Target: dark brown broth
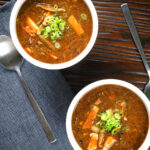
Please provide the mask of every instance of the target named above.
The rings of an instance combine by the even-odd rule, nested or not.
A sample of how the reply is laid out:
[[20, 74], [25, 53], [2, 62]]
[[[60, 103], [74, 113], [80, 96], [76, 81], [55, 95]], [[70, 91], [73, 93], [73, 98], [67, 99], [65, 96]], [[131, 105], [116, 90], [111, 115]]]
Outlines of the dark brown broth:
[[[60, 43], [61, 47], [60, 49], [52, 50], [48, 48], [42, 44], [38, 46], [38, 39], [37, 37], [31, 38], [27, 33], [23, 31], [22, 27], [26, 26], [25, 20], [26, 16], [30, 16], [35, 23], [38, 24], [38, 23], [41, 19], [43, 15], [46, 11], [36, 7], [36, 3], [43, 2], [43, 0], [39, 0], [36, 2], [32, 2], [31, 0], [27, 0], [22, 7], [17, 18], [17, 32], [19, 40], [23, 48], [31, 47], [32, 49], [32, 54], [28, 53], [30, 55], [34, 58], [40, 61], [53, 64], [62, 63], [70, 60], [76, 57], [77, 56], [84, 50], [88, 43], [91, 37], [93, 24], [91, 14], [87, 6], [83, 0], [79, 0], [75, 3], [72, 2], [72, 0], [63, 0], [65, 1], [59, 0], [46, 0], [46, 3], [53, 5], [56, 4], [61, 8], [65, 8], [68, 16], [65, 20], [67, 21], [68, 17], [72, 15], [76, 16], [75, 17], [82, 26], [85, 32], [83, 35], [79, 36], [75, 33], [71, 26], [70, 26], [69, 30], [66, 30], [66, 32], [63, 37], [60, 41], [57, 41]], [[80, 16], [83, 12], [84, 13], [86, 14], [88, 19], [87, 21], [82, 22]], [[55, 60], [49, 57], [49, 53], [57, 56], [58, 58], [59, 59]], [[77, 40], [74, 42], [72, 41]]]
[[[130, 126], [130, 131], [128, 132], [123, 132], [123, 131], [114, 136], [117, 140], [117, 141], [110, 150], [137, 150], [141, 145], [145, 139], [146, 135], [147, 135], [149, 123], [148, 122], [148, 116], [147, 111], [143, 103], [139, 97], [136, 94], [129, 90], [123, 87], [115, 85], [106, 85], [97, 88], [89, 92], [81, 99], [77, 105], [73, 114], [72, 121], [72, 125], [73, 133], [75, 137], [76, 140], [83, 150], [87, 150], [88, 145], [90, 137], [89, 134], [93, 132], [89, 129], [82, 129], [82, 125], [79, 125], [81, 121], [85, 121], [87, 117], [87, 112], [89, 112], [91, 108], [90, 108], [93, 103], [99, 98], [101, 99], [101, 103], [98, 105], [100, 109], [100, 113], [105, 111], [110, 108], [115, 109], [115, 105], [114, 104], [119, 100], [125, 100], [127, 104], [127, 110], [126, 115], [128, 119], [128, 121], [122, 121], [123, 127], [126, 126]], [[114, 91], [115, 95], [115, 99], [111, 101], [108, 97], [108, 92], [110, 88]], [[83, 133], [88, 133], [88, 136], [83, 136]], [[106, 133], [105, 132], [106, 137], [111, 134]], [[136, 128], [136, 132], [131, 131]], [[98, 116], [95, 120], [95, 123], [98, 119]], [[97, 150], [99, 149], [101, 148], [97, 148]]]

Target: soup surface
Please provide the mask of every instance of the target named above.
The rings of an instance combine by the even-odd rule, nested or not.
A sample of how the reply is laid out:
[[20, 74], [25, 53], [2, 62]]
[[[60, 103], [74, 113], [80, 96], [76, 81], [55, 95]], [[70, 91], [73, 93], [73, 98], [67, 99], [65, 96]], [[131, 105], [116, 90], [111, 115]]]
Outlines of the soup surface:
[[73, 114], [72, 121], [72, 128], [75, 139], [83, 150], [137, 150], [141, 146], [144, 141], [147, 134], [149, 125], [148, 120], [148, 116], [146, 108], [141, 100], [136, 94], [129, 90], [123, 87], [115, 85], [104, 85], [93, 90], [88, 93], [81, 99], [77, 105]]
[[86, 47], [91, 37], [93, 25], [91, 14], [87, 6], [83, 0], [38, 0], [33, 1], [31, 0], [27, 0], [23, 5], [18, 15], [17, 20], [17, 32], [19, 40], [22, 46], [29, 55], [38, 60], [44, 62], [53, 64], [62, 63], [70, 60], [74, 58], [82, 52]]

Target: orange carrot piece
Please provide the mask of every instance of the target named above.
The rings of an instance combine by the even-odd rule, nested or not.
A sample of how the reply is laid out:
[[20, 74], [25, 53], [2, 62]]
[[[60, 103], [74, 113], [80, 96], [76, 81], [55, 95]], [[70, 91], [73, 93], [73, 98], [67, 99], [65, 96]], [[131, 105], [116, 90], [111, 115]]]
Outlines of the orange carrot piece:
[[122, 119], [125, 121], [127, 121], [128, 120], [127, 116], [124, 116]]
[[68, 20], [68, 21], [77, 34], [78, 35], [80, 36], [81, 35], [85, 32], [84, 31], [80, 23], [78, 23], [76, 19], [73, 15], [69, 17]]
[[72, 0], [72, 2], [77, 2], [79, 0]]
[[27, 16], [26, 18], [26, 22], [29, 27], [35, 32], [40, 31], [40, 29], [36, 24], [31, 18]]
[[102, 149], [103, 150], [109, 150], [114, 144], [117, 140], [114, 138], [110, 136], [108, 137], [107, 138]]
[[98, 105], [101, 103], [101, 99], [99, 97], [95, 102], [95, 103], [93, 104]]
[[108, 96], [110, 100], [114, 100], [115, 98], [115, 96], [114, 92], [112, 88], [110, 88], [108, 92], [109, 94], [109, 96]]
[[96, 133], [91, 133], [90, 135], [91, 137], [87, 150], [93, 150], [97, 149], [98, 138], [98, 134]]
[[90, 135], [87, 133], [83, 133], [83, 137], [84, 136]]
[[81, 122], [80, 120], [79, 125], [82, 126], [84, 122], [82, 120]]
[[56, 60], [57, 58], [58, 60], [58, 57], [52, 54], [49, 54], [49, 55], [51, 58]]
[[27, 48], [24, 49], [31, 55], [33, 52], [28, 46]]
[[91, 128], [92, 124], [92, 122], [96, 117], [99, 110], [100, 109], [96, 106], [94, 106], [94, 107], [90, 112], [87, 118], [87, 119], [84, 124], [82, 128], [84, 129], [88, 129]]
[[138, 129], [135, 128], [131, 129], [130, 133], [131, 132], [136, 132], [137, 130]]

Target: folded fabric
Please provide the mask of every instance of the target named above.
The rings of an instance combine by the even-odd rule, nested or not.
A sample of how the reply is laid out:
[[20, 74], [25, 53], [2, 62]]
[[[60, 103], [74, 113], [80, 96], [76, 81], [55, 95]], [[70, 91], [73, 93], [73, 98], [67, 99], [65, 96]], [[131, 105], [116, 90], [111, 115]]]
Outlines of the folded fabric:
[[[42, 110], [52, 129], [58, 141], [52, 144], [48, 140], [29, 101], [16, 73], [6, 70], [0, 65], [0, 150], [73, 150], [69, 142], [66, 134], [65, 125], [65, 120], [68, 106], [71, 101], [73, 97], [73, 93], [63, 77], [59, 71], [52, 71], [41, 69], [32, 65], [25, 61], [22, 67], [22, 72], [25, 79], [34, 96]], [[9, 20], [11, 11], [15, 1], [13, 0], [0, 8], [0, 35], [10, 35], [9, 30]]]

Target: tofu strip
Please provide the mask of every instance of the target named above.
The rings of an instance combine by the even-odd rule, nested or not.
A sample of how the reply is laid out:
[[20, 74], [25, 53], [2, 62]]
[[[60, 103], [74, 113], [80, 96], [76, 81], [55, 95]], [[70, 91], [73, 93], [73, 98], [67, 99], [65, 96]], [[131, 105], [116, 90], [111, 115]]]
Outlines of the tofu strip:
[[103, 150], [109, 150], [114, 144], [117, 140], [114, 138], [110, 136], [108, 137], [107, 138], [102, 149]]
[[96, 150], [97, 149], [98, 139], [98, 133], [91, 133], [90, 136], [91, 137], [90, 140], [87, 150]]

